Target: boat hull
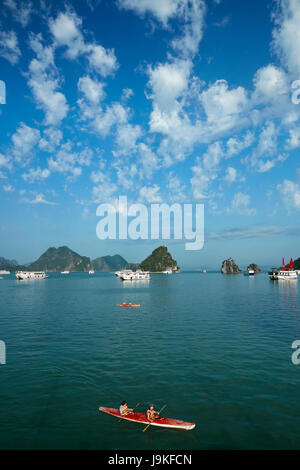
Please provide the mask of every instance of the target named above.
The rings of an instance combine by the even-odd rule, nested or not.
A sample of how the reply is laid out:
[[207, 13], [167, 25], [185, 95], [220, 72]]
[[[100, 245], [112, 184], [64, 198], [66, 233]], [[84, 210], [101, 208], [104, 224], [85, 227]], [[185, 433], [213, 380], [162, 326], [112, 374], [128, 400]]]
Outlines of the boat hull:
[[19, 271], [17, 272], [16, 273], [16, 278], [19, 280], [41, 280], [46, 278], [47, 277], [45, 272], [33, 272]]
[[146, 425], [161, 427], [173, 429], [191, 430], [195, 428], [195, 423], [192, 423], [174, 419], [162, 417], [156, 420], [149, 422], [144, 413], [134, 413], [129, 415], [121, 416], [119, 410], [114, 408], [102, 407], [100, 405], [99, 410], [100, 411], [116, 417], [122, 419]]
[[140, 307], [140, 304], [117, 304], [118, 307], [125, 307], [123, 308], [128, 307], [130, 308], [135, 307]]

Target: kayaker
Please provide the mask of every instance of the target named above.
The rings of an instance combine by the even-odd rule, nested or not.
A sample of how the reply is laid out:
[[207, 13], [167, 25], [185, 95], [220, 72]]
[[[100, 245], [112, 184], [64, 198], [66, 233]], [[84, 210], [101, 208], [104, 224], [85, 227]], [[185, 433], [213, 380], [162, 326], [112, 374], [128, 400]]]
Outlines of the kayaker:
[[126, 401], [122, 401], [122, 402], [119, 408], [120, 414], [120, 415], [125, 416], [123, 415], [131, 414], [133, 413], [133, 409], [128, 408], [127, 403]]
[[147, 413], [146, 413], [147, 415], [147, 419], [150, 421], [154, 421], [152, 420], [157, 419], [159, 418], [159, 414], [158, 412], [154, 410], [154, 406], [152, 403], [148, 408]]

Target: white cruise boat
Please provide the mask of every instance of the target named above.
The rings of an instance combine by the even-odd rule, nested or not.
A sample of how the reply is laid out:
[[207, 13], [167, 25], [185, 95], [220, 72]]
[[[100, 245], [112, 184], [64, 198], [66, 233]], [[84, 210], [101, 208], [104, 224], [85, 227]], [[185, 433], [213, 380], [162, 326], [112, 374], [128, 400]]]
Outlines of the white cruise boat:
[[0, 270], [0, 275], [9, 275], [10, 273], [10, 271], [4, 270]]
[[254, 276], [255, 272], [253, 269], [247, 269], [247, 271], [245, 273], [246, 276]]
[[124, 273], [127, 274], [131, 274], [133, 271], [129, 269], [123, 269], [125, 270], [116, 271], [114, 274], [118, 277], [120, 278]]
[[269, 278], [272, 280], [296, 280], [298, 279], [298, 275], [296, 271], [292, 270], [289, 271], [285, 270], [272, 269], [268, 274], [269, 274]]
[[20, 280], [31, 280], [44, 279], [47, 277], [45, 272], [43, 271], [37, 272], [39, 271], [34, 272], [30, 271], [17, 271], [16, 274], [17, 279]]
[[161, 272], [164, 274], [171, 274], [174, 272], [169, 268], [168, 268], [164, 271]]
[[71, 272], [68, 270], [64, 271], [62, 271], [61, 274], [68, 274]]
[[94, 274], [96, 272], [94, 270], [90, 270], [89, 273], [90, 274]]
[[121, 272], [120, 279], [124, 281], [130, 280], [131, 281], [142, 280], [146, 280], [150, 279], [150, 275], [149, 272], [144, 271], [140, 270], [134, 271], [126, 270]]
[[283, 260], [283, 265], [281, 269], [278, 269], [274, 268], [269, 271], [269, 278], [272, 280], [297, 280], [298, 278], [298, 272], [294, 269], [293, 265], [293, 261], [292, 258], [289, 264], [287, 269], [285, 266], [284, 259]]

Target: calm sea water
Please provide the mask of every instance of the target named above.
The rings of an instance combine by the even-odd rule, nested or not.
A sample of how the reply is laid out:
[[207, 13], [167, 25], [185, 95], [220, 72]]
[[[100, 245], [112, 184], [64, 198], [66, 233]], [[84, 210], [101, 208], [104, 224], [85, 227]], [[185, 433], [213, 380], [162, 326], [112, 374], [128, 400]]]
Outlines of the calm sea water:
[[[241, 275], [223, 276], [218, 273], [182, 273], [178, 275], [153, 275], [150, 282], [125, 284], [110, 274], [96, 274], [92, 276], [83, 273], [64, 276], [53, 274], [45, 281], [17, 282], [12, 275], [0, 281], [0, 339], [7, 343], [7, 364], [0, 366], [0, 449], [265, 449], [300, 448], [300, 367], [291, 363], [291, 343], [300, 337], [300, 293], [298, 282], [272, 283], [264, 273], [249, 279]], [[164, 415], [195, 422], [197, 427], [191, 432], [150, 428], [143, 434], [141, 425], [121, 421], [98, 412], [99, 405], [117, 407], [124, 398], [133, 407], [138, 401], [142, 412], [151, 401], [158, 408], [167, 403]], [[140, 309], [123, 309], [115, 306], [124, 300], [142, 304]]]

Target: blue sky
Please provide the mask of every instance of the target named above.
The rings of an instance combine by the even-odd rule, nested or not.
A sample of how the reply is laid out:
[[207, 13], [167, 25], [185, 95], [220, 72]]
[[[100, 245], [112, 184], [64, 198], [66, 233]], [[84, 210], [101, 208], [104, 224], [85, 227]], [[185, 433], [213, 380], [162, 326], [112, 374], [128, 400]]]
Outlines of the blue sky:
[[6, 104], [0, 104], [0, 202], [1, 206], [0, 255], [26, 262], [36, 259], [48, 247], [66, 244], [81, 254], [95, 257], [118, 252], [130, 261], [139, 261], [158, 245], [158, 241], [100, 241], [96, 236], [96, 208], [100, 203], [115, 202], [120, 195], [127, 195], [129, 202], [205, 203], [205, 246], [200, 252], [186, 252], [184, 242], [172, 241], [166, 244], [183, 267], [219, 267], [222, 260], [232, 255], [241, 266], [254, 262], [264, 265], [280, 264], [281, 257], [299, 257], [300, 166], [298, 160], [300, 144], [300, 106], [292, 98], [294, 80], [300, 80], [300, 2], [295, 0], [90, 0], [59, 2], [0, 0], [0, 79], [6, 83]]

